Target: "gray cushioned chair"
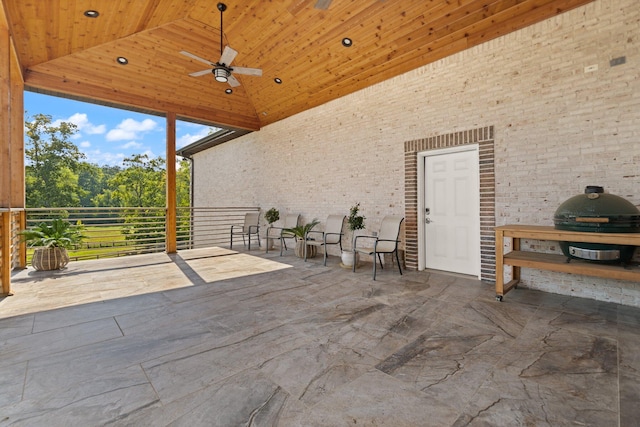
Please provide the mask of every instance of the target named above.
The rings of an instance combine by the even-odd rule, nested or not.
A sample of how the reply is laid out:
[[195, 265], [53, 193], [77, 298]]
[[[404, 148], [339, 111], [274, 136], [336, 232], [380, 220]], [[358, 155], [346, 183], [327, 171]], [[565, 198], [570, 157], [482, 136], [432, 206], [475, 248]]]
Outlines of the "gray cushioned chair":
[[[402, 275], [401, 267], [398, 253], [399, 235], [401, 227], [404, 217], [398, 216], [385, 216], [382, 221], [379, 232], [374, 236], [356, 236], [354, 240], [354, 253], [361, 253], [373, 256], [373, 281], [376, 277], [376, 270], [378, 260], [382, 269], [383, 267], [382, 260], [379, 254], [390, 253], [395, 255], [400, 274]], [[353, 271], [355, 272], [357, 262], [353, 262]]]
[[246, 247], [247, 245], [245, 239], [245, 235], [248, 239], [248, 249], [251, 250], [251, 236], [254, 235], [258, 242], [258, 246], [260, 246], [260, 242], [258, 233], [259, 231], [259, 212], [250, 212], [245, 214], [244, 222], [242, 226], [238, 225], [232, 225], [230, 235], [230, 249], [234, 248], [233, 247], [233, 242], [234, 236], [242, 235], [243, 243]]
[[[287, 249], [286, 243], [286, 239], [293, 239], [295, 242], [295, 236], [291, 234], [284, 231], [284, 229], [290, 228], [294, 228], [298, 225], [300, 214], [286, 214], [282, 227], [274, 226], [270, 226], [267, 230], [266, 235], [267, 239], [272, 239], [280, 241], [280, 254], [282, 257], [283, 250]], [[267, 243], [266, 253], [269, 249], [269, 245]]]
[[338, 244], [342, 251], [342, 246], [341, 242], [343, 233], [342, 234], [342, 229], [345, 216], [343, 215], [329, 215], [326, 222], [324, 231], [311, 230], [305, 234], [305, 253], [304, 260], [307, 261], [307, 245], [315, 246], [324, 248], [324, 264], [326, 267], [327, 253], [327, 245], [334, 245]]

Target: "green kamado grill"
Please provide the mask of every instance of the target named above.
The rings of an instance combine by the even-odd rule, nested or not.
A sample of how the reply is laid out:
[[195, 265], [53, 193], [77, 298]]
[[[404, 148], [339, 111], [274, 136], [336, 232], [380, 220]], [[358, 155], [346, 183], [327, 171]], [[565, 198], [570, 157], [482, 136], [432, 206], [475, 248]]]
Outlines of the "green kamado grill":
[[[597, 186], [586, 186], [585, 193], [570, 198], [561, 204], [557, 209], [554, 216], [555, 229], [570, 231], [608, 233], [635, 233], [640, 232], [640, 210], [630, 202], [623, 198], [612, 194], [604, 193], [603, 187]], [[604, 263], [629, 263], [634, 256], [635, 246], [574, 242], [559, 242], [564, 255], [569, 259], [579, 259]]]

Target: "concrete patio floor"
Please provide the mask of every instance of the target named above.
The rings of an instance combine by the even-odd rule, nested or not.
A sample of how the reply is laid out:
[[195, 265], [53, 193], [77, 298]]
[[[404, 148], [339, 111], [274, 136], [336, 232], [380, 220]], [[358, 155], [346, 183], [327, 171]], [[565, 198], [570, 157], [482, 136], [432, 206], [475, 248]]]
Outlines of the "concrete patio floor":
[[339, 259], [330, 257], [326, 268], [319, 257], [304, 263], [290, 252], [286, 256], [254, 250], [249, 253], [214, 248], [181, 252], [177, 255], [158, 254], [72, 263], [62, 272], [19, 271], [13, 278], [14, 295], [0, 300], [0, 425], [23, 426], [498, 426], [635, 426], [640, 418], [640, 309], [522, 289], [509, 293], [503, 302], [495, 302], [493, 286], [467, 278], [427, 272], [407, 272], [401, 277], [395, 269], [380, 270], [377, 281], [371, 280], [371, 265], [362, 266], [355, 274], [338, 266]]

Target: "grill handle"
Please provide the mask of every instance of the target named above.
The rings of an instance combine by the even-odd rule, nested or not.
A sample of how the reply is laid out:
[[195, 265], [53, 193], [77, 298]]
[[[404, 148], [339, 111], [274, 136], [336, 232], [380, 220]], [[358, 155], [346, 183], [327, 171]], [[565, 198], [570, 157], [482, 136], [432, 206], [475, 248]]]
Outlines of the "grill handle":
[[605, 217], [576, 217], [575, 220], [576, 222], [585, 223], [609, 223], [609, 218]]

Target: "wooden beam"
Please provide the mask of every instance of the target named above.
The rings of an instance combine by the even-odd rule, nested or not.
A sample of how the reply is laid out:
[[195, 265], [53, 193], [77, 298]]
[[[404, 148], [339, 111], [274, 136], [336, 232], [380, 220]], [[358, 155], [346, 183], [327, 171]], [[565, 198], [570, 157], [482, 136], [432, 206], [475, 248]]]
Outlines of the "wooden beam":
[[182, 105], [171, 101], [136, 95], [114, 89], [108, 89], [97, 84], [93, 84], [69, 78], [60, 78], [29, 70], [26, 74], [25, 83], [26, 87], [48, 91], [55, 93], [64, 94], [89, 100], [102, 101], [112, 104], [117, 104], [160, 113], [164, 111], [172, 111], [181, 116], [198, 120], [207, 121], [224, 127], [228, 127], [255, 131], [260, 129], [260, 123], [256, 115], [248, 116], [216, 108], [215, 103], [210, 103], [207, 108]]
[[176, 186], [176, 114], [173, 112], [168, 112], [166, 116], [166, 203], [166, 253], [175, 253], [177, 250], [177, 211]]

